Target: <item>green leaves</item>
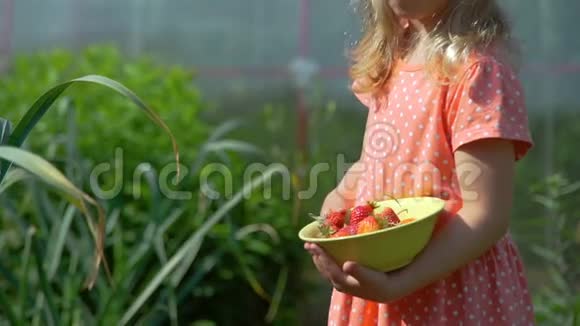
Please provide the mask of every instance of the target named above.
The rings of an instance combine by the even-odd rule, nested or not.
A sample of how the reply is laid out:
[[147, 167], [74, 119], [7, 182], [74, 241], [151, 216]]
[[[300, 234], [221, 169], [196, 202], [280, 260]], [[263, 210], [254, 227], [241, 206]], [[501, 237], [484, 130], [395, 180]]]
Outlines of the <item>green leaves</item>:
[[[121, 84], [104, 76], [94, 75], [87, 75], [58, 85], [54, 87], [37, 99], [30, 109], [26, 113], [20, 122], [18, 123], [8, 139], [7, 144], [19, 147], [29, 135], [32, 130], [60, 95], [68, 88], [74, 84], [79, 83], [91, 83], [101, 85], [113, 90], [129, 99], [139, 108], [143, 110], [148, 117], [168, 134], [171, 140], [179, 175], [179, 158], [178, 147], [174, 136], [169, 128], [159, 117], [156, 113], [152, 110], [135, 94], [130, 90]], [[3, 165], [0, 171], [0, 181], [1, 181], [8, 167]]]
[[35, 257], [36, 263], [35, 265], [37, 273], [37, 276], [40, 281], [43, 296], [47, 303], [49, 314], [49, 325], [62, 325], [59, 321], [60, 319], [55, 303], [55, 297], [46, 277], [46, 273], [43, 266], [43, 258], [44, 254], [41, 248], [41, 246], [37, 238], [35, 238], [35, 232], [33, 228], [31, 233], [33, 252]]
[[283, 172], [277, 165], [265, 171], [261, 176], [257, 177], [247, 184], [213, 214], [207, 220], [178, 250], [152, 279], [141, 293], [137, 297], [134, 302], [129, 308], [121, 320], [121, 324], [125, 325], [131, 321], [131, 320], [153, 293], [170, 274], [181, 261], [187, 257], [190, 252], [197, 253], [205, 236], [211, 228], [219, 222], [231, 210], [243, 199], [244, 194], [250, 192], [270, 179], [273, 174]]
[[[12, 127], [10, 121], [6, 120], [7, 119], [0, 118], [0, 145], [4, 145], [8, 142]], [[1, 185], [2, 183], [2, 178], [3, 172], [1, 171], [7, 170], [8, 166], [8, 163], [0, 160], [0, 194], [2, 191]]]
[[80, 190], [75, 187], [60, 171], [47, 161], [41, 157], [37, 155], [15, 147], [7, 146], [0, 146], [0, 158], [11, 162], [19, 166], [39, 178], [46, 183], [59, 190], [71, 197], [77, 199], [89, 199], [93, 201], [90, 197]]
[[[99, 265], [104, 260], [103, 249], [105, 216], [102, 209], [95, 200], [75, 187], [68, 179], [49, 163], [40, 157], [16, 148], [22, 145], [30, 133], [62, 93], [73, 84], [80, 83], [91, 83], [107, 87], [126, 97], [145, 113], [152, 121], [167, 133], [171, 140], [177, 166], [177, 172], [179, 176], [179, 155], [177, 143], [170, 129], [159, 117], [156, 113], [152, 110], [133, 92], [121, 84], [104, 76], [94, 75], [87, 75], [55, 86], [38, 98], [17, 125], [14, 130], [10, 133], [10, 124], [4, 119], [0, 120], [0, 144], [5, 143], [14, 147], [0, 147], [0, 158], [6, 160], [0, 167], [0, 185], [10, 166], [6, 162], [17, 164], [38, 177], [51, 186], [61, 191], [68, 196], [72, 203], [82, 211], [86, 218], [94, 238], [97, 252], [95, 260], [95, 267], [87, 282], [88, 288], [92, 287], [96, 279]], [[98, 222], [92, 221], [91, 215], [84, 202], [94, 205], [98, 212]], [[0, 186], [1, 191], [8, 186], [4, 184]], [[8, 184], [13, 183], [15, 179], [14, 176]]]
[[[19, 166], [55, 189], [61, 192], [74, 205], [83, 213], [92, 232], [95, 242], [97, 250], [94, 266], [92, 274], [87, 280], [87, 287], [92, 287], [96, 279], [99, 266], [104, 258], [102, 254], [104, 231], [104, 213], [100, 205], [91, 197], [79, 189], [74, 185], [56, 168], [43, 158], [35, 154], [20, 149], [15, 147], [5, 146], [0, 146], [0, 159], [3, 159]], [[91, 214], [86, 205], [87, 203], [92, 206], [97, 210], [98, 218], [98, 222], [94, 221]]]
[[6, 143], [7, 142], [11, 132], [11, 123], [7, 120], [0, 118], [0, 145], [2, 145]]
[[[211, 200], [200, 189], [199, 173], [206, 164], [218, 162], [232, 171], [234, 189], [243, 194], [267, 181], [274, 169], [241, 187], [239, 182], [249, 157], [268, 163], [262, 148], [238, 138], [238, 132], [253, 128], [232, 119], [220, 125], [209, 136], [207, 122], [199, 119], [200, 96], [191, 80], [192, 74], [186, 69], [164, 67], [139, 58], [124, 63], [119, 52], [111, 48], [92, 47], [80, 55], [61, 52], [18, 59], [10, 73], [0, 78], [0, 107], [7, 108], [5, 115], [18, 123], [13, 129], [7, 120], [0, 119], [0, 161], [3, 165], [0, 186], [0, 229], [0, 274], [6, 281], [0, 283], [0, 323], [33, 325], [66, 324], [109, 325], [124, 320], [131, 324], [177, 324], [188, 314], [207, 308], [199, 302], [212, 301], [208, 305], [215, 307], [217, 301], [232, 308], [233, 293], [241, 295], [249, 306], [269, 304], [252, 291], [252, 287], [272, 300], [267, 318], [271, 321], [280, 316], [293, 316], [282, 302], [287, 300], [285, 287], [296, 266], [298, 248], [294, 248], [295, 234], [289, 225], [290, 205], [276, 196], [267, 201], [256, 190], [251, 198], [227, 195]], [[122, 193], [111, 199], [97, 201], [91, 197], [87, 180], [93, 167], [110, 159], [120, 146], [124, 149], [123, 170], [134, 179], [122, 181]], [[161, 166], [182, 159], [177, 154], [177, 143], [184, 149], [189, 169], [189, 178], [175, 186], [176, 190], [192, 192], [193, 200], [167, 199], [158, 182], [164, 171]], [[104, 258], [105, 249], [113, 267], [110, 272], [114, 285], [107, 284], [95, 271]], [[244, 307], [234, 307], [232, 312], [250, 320], [264, 318], [263, 313], [250, 312]], [[205, 317], [220, 325], [235, 317], [209, 311]], [[86, 291], [82, 288], [82, 280], [86, 275], [93, 289]], [[47, 87], [72, 76], [85, 76], [51, 87]], [[38, 98], [32, 107], [28, 106], [45, 88], [50, 90]], [[221, 179], [209, 180], [219, 190]], [[110, 175], [102, 174], [102, 182], [108, 184]], [[223, 268], [230, 272], [228, 280], [222, 277]], [[157, 137], [160, 127], [168, 137]], [[122, 80], [133, 92], [112, 79]], [[79, 209], [88, 222], [78, 218]], [[17, 148], [26, 142], [27, 151]], [[198, 289], [208, 289], [200, 297]], [[146, 102], [137, 97], [136, 93], [143, 95]], [[95, 76], [93, 71], [110, 77]]]
[[[540, 184], [534, 187], [535, 195], [534, 199], [546, 209], [547, 216], [542, 219], [543, 223], [544, 241], [540, 244], [535, 243], [530, 246], [533, 253], [540, 258], [543, 264], [544, 280], [534, 296], [538, 321], [546, 324], [563, 325], [575, 325], [580, 315], [580, 307], [577, 303], [580, 299], [577, 289], [577, 281], [579, 274], [577, 267], [580, 263], [577, 253], [579, 247], [575, 242], [574, 228], [578, 217], [570, 216], [568, 205], [577, 206], [574, 197], [569, 195], [579, 192], [580, 187], [578, 182], [571, 183], [560, 173], [547, 178]], [[571, 199], [571, 202], [567, 201], [567, 197]]]

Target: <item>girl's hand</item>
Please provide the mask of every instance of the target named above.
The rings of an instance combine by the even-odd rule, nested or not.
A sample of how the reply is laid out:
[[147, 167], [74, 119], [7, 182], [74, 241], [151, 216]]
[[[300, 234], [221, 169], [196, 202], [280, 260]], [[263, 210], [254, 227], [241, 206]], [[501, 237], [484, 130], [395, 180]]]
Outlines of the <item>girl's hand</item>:
[[309, 251], [312, 256], [314, 264], [320, 273], [331, 282], [334, 288], [339, 291], [345, 293], [361, 298], [377, 302], [389, 302], [401, 297], [406, 294], [404, 290], [396, 284], [388, 274], [370, 269], [353, 262], [345, 262], [341, 267], [320, 247], [311, 243], [306, 243], [304, 247]]

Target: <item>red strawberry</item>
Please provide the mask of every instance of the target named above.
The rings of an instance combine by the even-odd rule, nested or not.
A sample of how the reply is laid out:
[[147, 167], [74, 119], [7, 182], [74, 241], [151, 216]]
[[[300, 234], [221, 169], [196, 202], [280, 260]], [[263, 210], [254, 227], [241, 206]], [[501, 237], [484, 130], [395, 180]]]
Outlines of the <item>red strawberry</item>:
[[394, 226], [399, 224], [400, 220], [398, 216], [393, 210], [392, 208], [386, 208], [383, 212], [379, 213], [377, 217], [381, 220], [385, 222], [386, 226]]
[[374, 216], [368, 216], [360, 222], [358, 223], [357, 228], [357, 234], [362, 234], [376, 231], [381, 229], [381, 228]]
[[351, 225], [355, 225], [357, 224], [364, 219], [372, 214], [375, 207], [374, 204], [369, 202], [368, 204], [364, 205], [358, 206], [352, 209], [350, 216], [350, 223]]
[[347, 225], [342, 228], [335, 233], [330, 236], [332, 238], [336, 238], [353, 235], [357, 234], [357, 230], [356, 226], [352, 225]]
[[334, 234], [340, 229], [334, 225], [326, 223], [322, 223], [318, 226], [320, 233], [321, 233], [323, 237], [328, 238], [332, 236]]
[[344, 208], [343, 210], [335, 211], [329, 211], [326, 216], [326, 222], [337, 227], [338, 228], [342, 228], [344, 225], [346, 214], [347, 212]]

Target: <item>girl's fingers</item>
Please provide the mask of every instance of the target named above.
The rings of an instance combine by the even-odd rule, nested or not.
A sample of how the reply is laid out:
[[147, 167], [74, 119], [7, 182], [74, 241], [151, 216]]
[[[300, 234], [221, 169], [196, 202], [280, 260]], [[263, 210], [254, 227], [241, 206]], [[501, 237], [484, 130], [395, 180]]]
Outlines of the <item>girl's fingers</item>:
[[319, 257], [315, 256], [313, 256], [313, 261], [317, 269], [322, 275], [324, 277], [328, 279], [332, 278], [331, 277], [328, 271], [325, 267], [323, 263], [321, 262]]
[[372, 288], [376, 290], [381, 288], [389, 281], [387, 274], [365, 267], [354, 262], [348, 262], [344, 263], [342, 267], [343, 272], [348, 275], [349, 281], [351, 284], [355, 284], [359, 287], [363, 286]]
[[322, 254], [317, 256], [318, 260], [322, 266], [327, 272], [333, 282], [342, 282], [346, 276], [341, 267], [331, 258], [327, 254]]
[[331, 282], [334, 288], [341, 292], [347, 293], [351, 293], [359, 288], [360, 288], [360, 282], [354, 277], [346, 273], [342, 270], [342, 267], [337, 264], [327, 255], [323, 253], [322, 255], [313, 255], [313, 261], [318, 271], [326, 278]]
[[327, 256], [326, 252], [320, 247], [318, 245], [314, 244], [311, 243], [309, 248], [310, 248], [311, 251], [317, 253], [315, 254]]
[[314, 265], [321, 274], [330, 281], [337, 290], [344, 292], [348, 292], [356, 287], [360, 287], [359, 281], [354, 277], [346, 273], [343, 270], [342, 266], [338, 265], [323, 249], [316, 245], [308, 242], [304, 247], [312, 254]]
[[344, 293], [348, 293], [354, 295], [356, 295], [359, 290], [361, 286], [360, 282], [356, 278], [341, 271], [332, 275], [331, 281], [334, 287], [339, 291]]
[[342, 268], [344, 272], [351, 275], [355, 275], [356, 272], [359, 266], [356, 262], [348, 261], [343, 264]]
[[332, 281], [342, 278], [344, 274], [340, 266], [336, 264], [333, 260], [326, 255], [322, 254], [323, 255], [313, 255], [313, 260], [318, 270], [327, 278]]
[[373, 284], [378, 283], [385, 282], [387, 277], [385, 273], [379, 272], [360, 265], [354, 262], [345, 262], [342, 267], [342, 270], [346, 273], [363, 282]]
[[315, 255], [317, 254], [312, 248], [312, 244], [310, 243], [305, 243], [304, 245], [304, 249], [308, 251], [311, 255]]
[[305, 249], [311, 251], [322, 251], [322, 249], [318, 246], [316, 244], [310, 243], [305, 243], [304, 246]]

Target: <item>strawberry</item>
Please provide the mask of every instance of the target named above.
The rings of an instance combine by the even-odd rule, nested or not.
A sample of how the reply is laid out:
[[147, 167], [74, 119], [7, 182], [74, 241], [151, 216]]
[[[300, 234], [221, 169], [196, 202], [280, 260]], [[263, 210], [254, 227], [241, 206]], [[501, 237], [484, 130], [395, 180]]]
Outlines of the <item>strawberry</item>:
[[357, 234], [362, 234], [376, 231], [381, 229], [381, 228], [374, 216], [368, 216], [360, 222], [358, 223], [357, 228]]
[[392, 208], [387, 208], [382, 212], [377, 215], [377, 216], [382, 223], [383, 223], [385, 227], [398, 225], [401, 222], [397, 214], [394, 212]]
[[352, 225], [346, 225], [335, 233], [330, 236], [332, 238], [336, 238], [353, 235], [357, 234], [357, 230], [356, 226]]
[[334, 225], [327, 223], [321, 223], [318, 227], [319, 230], [323, 237], [328, 238], [332, 236], [334, 234], [340, 229]]
[[344, 210], [334, 211], [330, 210], [326, 215], [326, 219], [325, 217], [326, 222], [337, 227], [339, 229], [343, 227], [344, 225], [346, 214], [347, 213], [346, 209], [342, 209]]
[[370, 202], [367, 204], [358, 206], [352, 209], [351, 213], [350, 214], [350, 221], [349, 221], [351, 225], [355, 225], [357, 224], [364, 219], [372, 214], [375, 207], [375, 203]]

